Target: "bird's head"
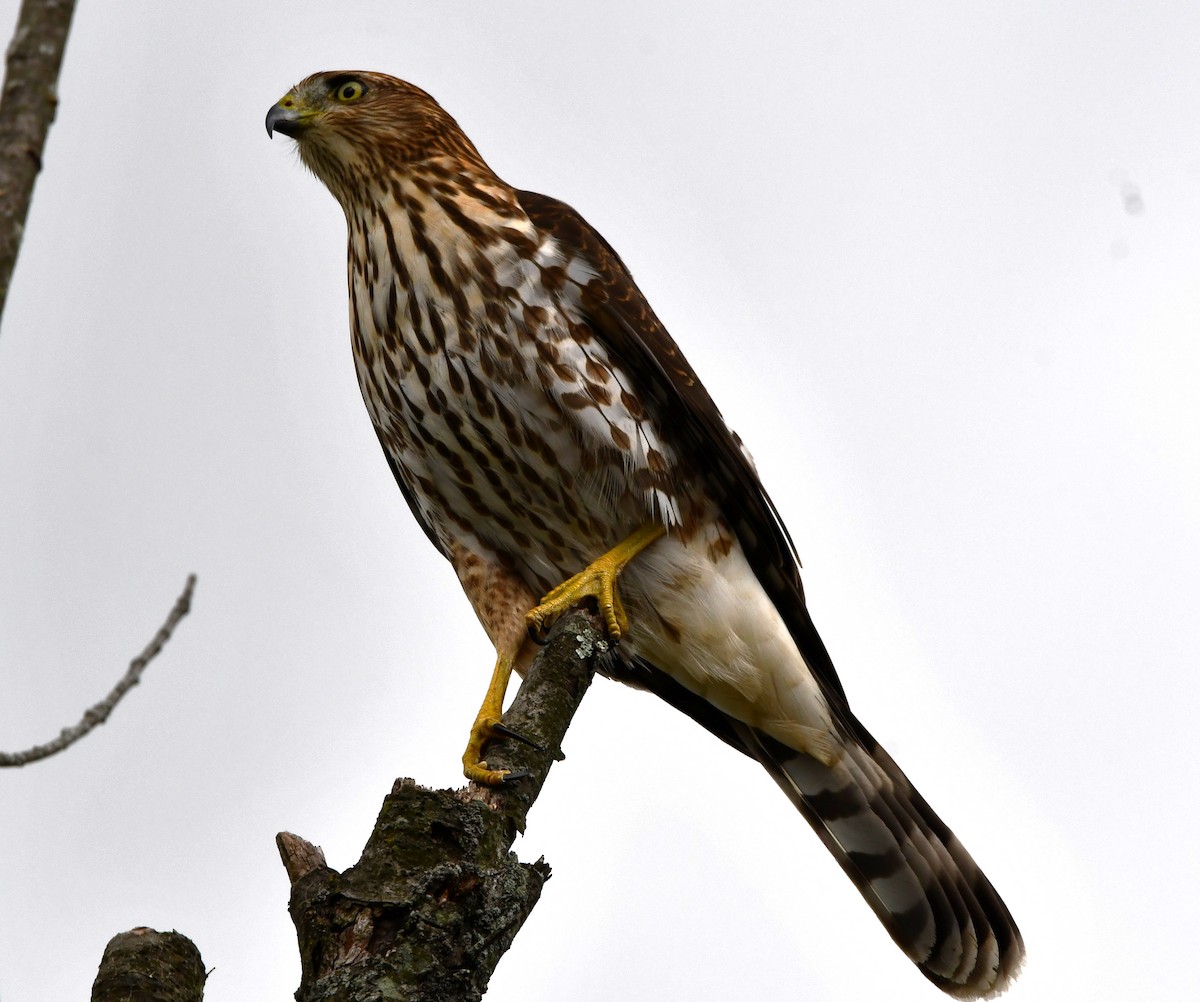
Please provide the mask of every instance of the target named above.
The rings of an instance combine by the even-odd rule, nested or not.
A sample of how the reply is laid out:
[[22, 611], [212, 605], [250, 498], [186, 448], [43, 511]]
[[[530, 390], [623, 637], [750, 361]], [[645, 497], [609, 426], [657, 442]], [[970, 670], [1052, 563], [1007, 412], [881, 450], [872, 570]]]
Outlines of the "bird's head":
[[269, 135], [279, 132], [295, 140], [301, 159], [344, 204], [386, 174], [403, 170], [405, 166], [440, 158], [450, 158], [470, 169], [488, 170], [473, 145], [450, 115], [425, 91], [393, 76], [367, 71], [329, 71], [312, 74], [287, 92], [266, 114], [266, 128]]

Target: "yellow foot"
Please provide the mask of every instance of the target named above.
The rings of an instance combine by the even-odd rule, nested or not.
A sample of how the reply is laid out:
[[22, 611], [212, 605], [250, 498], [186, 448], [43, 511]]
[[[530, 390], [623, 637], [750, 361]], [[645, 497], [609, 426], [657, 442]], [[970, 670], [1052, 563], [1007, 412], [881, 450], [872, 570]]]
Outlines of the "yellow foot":
[[664, 534], [665, 530], [661, 524], [649, 524], [636, 531], [625, 540], [599, 558], [582, 571], [551, 590], [525, 617], [530, 630], [543, 635], [558, 617], [581, 604], [584, 599], [592, 598], [596, 601], [610, 637], [618, 641], [629, 628], [628, 620], [616, 590], [616, 578], [631, 559]]
[[609, 635], [616, 641], [628, 630], [628, 619], [615, 588], [616, 574], [600, 566], [598, 561], [556, 587], [544, 596], [540, 604], [526, 614], [526, 620], [529, 627], [540, 635], [547, 633], [554, 621], [589, 597], [595, 599]]
[[483, 756], [483, 748], [496, 734], [495, 728], [500, 722], [500, 717], [485, 715], [482, 709], [472, 727], [468, 744], [462, 759], [466, 778], [478, 784], [493, 787], [501, 785], [510, 774], [509, 770], [491, 770]]
[[500, 786], [509, 774], [509, 770], [494, 770], [489, 768], [483, 756], [484, 747], [494, 737], [498, 735], [506, 689], [513, 668], [513, 657], [505, 653], [499, 653], [484, 701], [471, 728], [468, 744], [462, 758], [465, 776], [471, 781], [488, 786]]

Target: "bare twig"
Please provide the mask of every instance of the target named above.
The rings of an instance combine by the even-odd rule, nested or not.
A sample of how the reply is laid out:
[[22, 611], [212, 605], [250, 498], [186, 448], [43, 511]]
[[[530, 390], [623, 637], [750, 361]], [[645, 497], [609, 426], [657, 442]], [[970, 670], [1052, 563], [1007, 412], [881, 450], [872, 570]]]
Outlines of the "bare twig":
[[194, 574], [188, 577], [185, 587], [163, 625], [143, 651], [131, 661], [128, 670], [104, 699], [87, 710], [77, 725], [63, 729], [57, 738], [47, 743], [16, 753], [0, 753], [0, 767], [19, 767], [60, 752], [81, 738], [98, 725], [104, 723], [112, 711], [128, 690], [137, 684], [143, 671], [166, 643], [178, 623], [189, 610], [196, 579]]
[[57, 82], [76, 0], [23, 0], [15, 32], [7, 52], [7, 65], [0, 105], [0, 315], [3, 310], [20, 246], [36, 177], [41, 169], [45, 140], [57, 106]]

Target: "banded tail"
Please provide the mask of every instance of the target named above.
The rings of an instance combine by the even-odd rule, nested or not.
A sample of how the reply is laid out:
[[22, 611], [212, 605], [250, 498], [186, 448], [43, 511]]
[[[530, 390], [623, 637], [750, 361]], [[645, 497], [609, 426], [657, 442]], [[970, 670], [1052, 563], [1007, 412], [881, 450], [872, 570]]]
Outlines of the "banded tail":
[[831, 766], [789, 748], [744, 725], [736, 728], [748, 751], [762, 763], [818, 834], [898, 945], [932, 983], [951, 996], [964, 999], [991, 998], [1005, 991], [1020, 969], [1024, 956], [1023, 938], [1007, 908], [977, 864], [879, 744], [847, 735], [844, 755]]

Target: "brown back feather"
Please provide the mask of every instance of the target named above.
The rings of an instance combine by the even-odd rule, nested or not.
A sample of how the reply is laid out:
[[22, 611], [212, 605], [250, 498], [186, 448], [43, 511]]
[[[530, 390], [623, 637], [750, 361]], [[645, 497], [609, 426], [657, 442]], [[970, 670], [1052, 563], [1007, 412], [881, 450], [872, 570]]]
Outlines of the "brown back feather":
[[703, 472], [706, 489], [734, 531], [755, 574], [784, 619], [804, 659], [830, 702], [856, 731], [860, 727], [849, 710], [840, 680], [806, 607], [795, 546], [755, 470], [700, 379], [655, 314], [613, 247], [569, 205], [541, 194], [521, 190], [516, 194], [524, 211], [540, 230], [554, 237], [572, 254], [578, 254], [593, 264], [597, 275], [583, 291], [587, 318], [597, 336], [622, 360], [643, 395], [651, 401], [695, 470]]

